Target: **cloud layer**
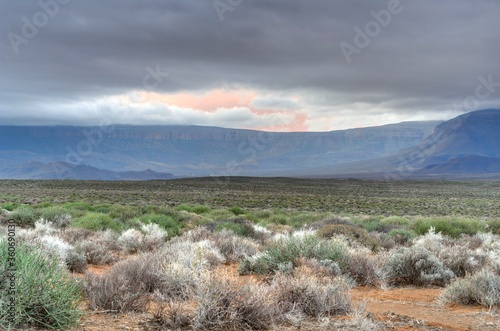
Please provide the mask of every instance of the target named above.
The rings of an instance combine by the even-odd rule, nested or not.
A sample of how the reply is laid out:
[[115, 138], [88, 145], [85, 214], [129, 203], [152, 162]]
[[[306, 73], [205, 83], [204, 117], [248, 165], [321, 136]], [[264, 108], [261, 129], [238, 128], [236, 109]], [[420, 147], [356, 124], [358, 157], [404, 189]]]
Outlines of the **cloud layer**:
[[500, 51], [500, 2], [485, 0], [400, 1], [322, 0], [215, 0], [148, 0], [139, 2], [131, 0], [87, 1], [53, 0], [29, 1], [0, 1], [0, 124], [96, 124], [104, 117], [116, 123], [139, 124], [189, 124], [281, 130], [327, 130], [381, 124], [406, 120], [445, 119], [474, 109], [500, 106], [500, 69], [497, 64]]

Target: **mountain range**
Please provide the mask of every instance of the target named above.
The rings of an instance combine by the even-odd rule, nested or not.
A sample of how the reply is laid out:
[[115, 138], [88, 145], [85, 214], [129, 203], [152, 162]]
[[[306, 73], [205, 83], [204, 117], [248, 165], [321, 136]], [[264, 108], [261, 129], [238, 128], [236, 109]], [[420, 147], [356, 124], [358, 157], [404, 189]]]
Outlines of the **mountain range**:
[[51, 126], [0, 126], [0, 179], [66, 179], [133, 180], [167, 179], [177, 177], [210, 176], [264, 176], [341, 177], [424, 178], [484, 178], [496, 178], [500, 171], [500, 110], [482, 110], [466, 114], [445, 122], [407, 122], [373, 127], [324, 132], [270, 132], [195, 126], [133, 126], [121, 125], [93, 127]]

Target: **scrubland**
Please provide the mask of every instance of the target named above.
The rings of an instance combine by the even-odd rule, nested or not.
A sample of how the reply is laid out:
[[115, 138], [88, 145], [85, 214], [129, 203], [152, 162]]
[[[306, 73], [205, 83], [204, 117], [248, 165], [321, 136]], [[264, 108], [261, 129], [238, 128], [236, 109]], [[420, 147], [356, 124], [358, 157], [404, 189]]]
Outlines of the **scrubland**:
[[403, 330], [408, 327], [424, 330], [448, 330], [446, 326], [389, 311], [373, 313], [368, 299], [358, 300], [365, 293], [427, 289], [438, 293], [427, 308], [472, 307], [478, 313], [467, 317], [476, 324], [463, 325], [471, 329], [497, 330], [500, 301], [500, 182], [435, 182], [235, 178], [206, 178], [168, 181], [136, 182], [0, 181], [1, 232], [0, 249], [0, 275], [5, 282], [8, 256], [8, 220], [15, 222], [16, 258], [16, 312], [14, 321], [7, 315], [8, 289], [0, 289], [0, 329], [26, 329], [113, 330], [103, 325], [92, 325], [88, 316], [111, 318], [130, 316], [136, 323], [132, 328], [144, 330], [276, 330], [326, 330]]

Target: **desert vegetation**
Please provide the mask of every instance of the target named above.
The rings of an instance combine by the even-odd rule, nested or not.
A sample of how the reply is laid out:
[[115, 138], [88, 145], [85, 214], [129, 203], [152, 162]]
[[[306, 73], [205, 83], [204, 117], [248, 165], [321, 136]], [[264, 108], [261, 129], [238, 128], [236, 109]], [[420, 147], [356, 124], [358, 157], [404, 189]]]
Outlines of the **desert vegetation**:
[[[17, 285], [16, 319], [8, 319], [8, 288], [2, 287], [0, 301], [0, 327], [4, 329], [28, 328], [67, 329], [76, 327], [81, 316], [93, 311], [109, 314], [142, 313], [141, 328], [148, 330], [190, 329], [205, 330], [259, 330], [306, 326], [310, 329], [332, 327], [356, 330], [382, 330], [383, 324], [352, 301], [351, 290], [358, 287], [389, 288], [440, 288], [440, 304], [475, 305], [496, 311], [500, 305], [500, 231], [498, 183], [419, 182], [321, 181], [273, 179], [238, 179], [224, 186], [202, 179], [151, 183], [89, 182], [79, 189], [80, 182], [60, 182], [0, 181], [2, 189], [0, 223], [0, 275], [6, 283], [8, 264], [8, 220], [15, 222]], [[92, 272], [94, 266], [108, 266], [105, 273]]]

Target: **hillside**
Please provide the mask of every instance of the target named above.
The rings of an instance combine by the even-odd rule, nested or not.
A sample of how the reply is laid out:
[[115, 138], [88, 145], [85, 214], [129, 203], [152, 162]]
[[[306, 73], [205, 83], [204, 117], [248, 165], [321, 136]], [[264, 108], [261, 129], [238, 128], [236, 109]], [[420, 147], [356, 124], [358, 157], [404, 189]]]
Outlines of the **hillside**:
[[407, 178], [437, 177], [442, 178], [480, 178], [483, 174], [485, 179], [500, 178], [500, 169], [498, 165], [500, 161], [500, 110], [487, 109], [468, 113], [439, 124], [430, 135], [426, 137], [417, 145], [385, 157], [372, 159], [368, 162], [356, 162], [340, 165], [334, 165], [327, 167], [319, 167], [310, 172], [297, 172], [293, 175], [302, 176], [329, 177], [360, 177]]
[[[46, 165], [55, 162], [65, 162], [80, 166], [88, 166], [104, 171], [119, 172], [151, 170], [161, 173], [171, 173], [176, 176], [245, 175], [263, 176], [273, 172], [279, 173], [298, 169], [306, 171], [313, 167], [339, 164], [382, 157], [417, 144], [440, 122], [408, 122], [391, 125], [327, 132], [303, 132], [281, 133], [193, 126], [127, 126], [119, 125], [112, 127], [28, 127], [0, 126], [0, 177], [15, 172], [15, 178], [33, 178], [33, 172], [47, 172], [47, 170], [33, 170], [33, 161], [40, 162]], [[87, 168], [79, 168], [75, 170], [89, 173]], [[97, 179], [104, 175], [93, 170]], [[104, 177], [114, 177], [107, 173]]]

